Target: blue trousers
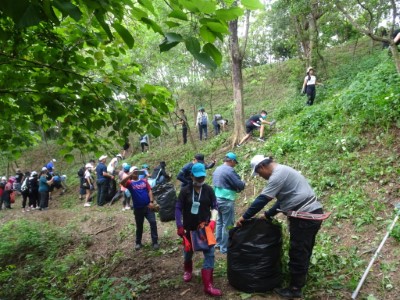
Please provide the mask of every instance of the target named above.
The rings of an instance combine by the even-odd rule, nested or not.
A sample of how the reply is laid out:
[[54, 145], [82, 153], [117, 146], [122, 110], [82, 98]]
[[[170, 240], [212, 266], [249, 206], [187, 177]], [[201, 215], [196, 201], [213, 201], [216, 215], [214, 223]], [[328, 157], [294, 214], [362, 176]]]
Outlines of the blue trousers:
[[[214, 263], [215, 259], [214, 252], [215, 248], [216, 247], [212, 246], [208, 249], [210, 250], [204, 250], [202, 251], [204, 256], [203, 267], [201, 268], [206, 269], [213, 269], [214, 267]], [[184, 251], [184, 262], [188, 262], [192, 260], [193, 252], [194, 251], [190, 251], [188, 252]]]
[[228, 240], [229, 236], [229, 229], [234, 225], [235, 209], [235, 202], [231, 200], [221, 198], [217, 198], [218, 208], [218, 219], [216, 225], [216, 238], [217, 244], [220, 248], [220, 252], [224, 254], [227, 253]]

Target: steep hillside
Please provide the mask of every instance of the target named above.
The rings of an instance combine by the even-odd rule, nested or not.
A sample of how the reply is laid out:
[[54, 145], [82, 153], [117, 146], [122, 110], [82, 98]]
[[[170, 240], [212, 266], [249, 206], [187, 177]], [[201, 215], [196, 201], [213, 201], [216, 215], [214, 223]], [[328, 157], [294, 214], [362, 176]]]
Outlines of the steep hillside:
[[[245, 70], [245, 82], [246, 116], [265, 108], [277, 122], [276, 129], [267, 132], [267, 143], [249, 141], [244, 147], [233, 149], [241, 161], [236, 170], [247, 181], [247, 187], [236, 204], [236, 217], [240, 215], [266, 183], [261, 178], [250, 178], [249, 161], [254, 154], [271, 154], [280, 162], [292, 166], [305, 174], [321, 198], [326, 211], [331, 211], [332, 215], [324, 224], [317, 238], [305, 293], [305, 299], [349, 299], [369, 261], [386, 232], [387, 226], [394, 217], [394, 204], [400, 201], [400, 164], [398, 160], [400, 149], [400, 80], [391, 61], [386, 52], [368, 48], [366, 43], [359, 43], [357, 47], [351, 44], [323, 53], [325, 65], [321, 63], [319, 77], [325, 86], [317, 89], [315, 106], [305, 106], [305, 99], [299, 93], [303, 76], [301, 62], [293, 61]], [[0, 212], [1, 232], [5, 233], [0, 248], [0, 299], [133, 299], [204, 299], [198, 271], [201, 267], [202, 255], [195, 255], [195, 279], [187, 285], [182, 280], [182, 248], [173, 223], [158, 223], [161, 249], [154, 252], [150, 246], [149, 227], [145, 221], [145, 249], [134, 252], [134, 224], [132, 212], [121, 212], [121, 202], [111, 206], [85, 208], [78, 198], [76, 172], [82, 159], [77, 155], [76, 164], [68, 164], [59, 158], [58, 169], [68, 175], [69, 192], [63, 196], [56, 195], [45, 212], [34, 211], [23, 213], [19, 210], [20, 198], [12, 210]], [[200, 143], [192, 125], [192, 133], [196, 142], [196, 151], [190, 144], [180, 145], [180, 132], [171, 127], [161, 137], [153, 140], [149, 152], [144, 154], [136, 152], [125, 160], [136, 165], [147, 163], [153, 166], [160, 160], [167, 161], [167, 169], [174, 174], [198, 152], [205, 153], [207, 161], [216, 158], [220, 164], [229, 143], [229, 131]], [[396, 226], [370, 273], [360, 293], [360, 299], [398, 299], [400, 276], [398, 272], [399, 260], [400, 226]], [[238, 291], [229, 286], [226, 276], [226, 257], [217, 252], [216, 257], [215, 283], [224, 293], [223, 299], [278, 299], [273, 294], [249, 295]], [[50, 158], [57, 155], [57, 148], [50, 143], [28, 153], [17, 161], [20, 168], [37, 169]], [[232, 123], [230, 93], [221, 82], [212, 89], [213, 111], [223, 113]], [[189, 93], [182, 93], [180, 106], [191, 112], [193, 105]], [[285, 217], [278, 217], [287, 235]], [[283, 259], [285, 273], [287, 259], [286, 250]], [[189, 112], [191, 125], [194, 116]]]

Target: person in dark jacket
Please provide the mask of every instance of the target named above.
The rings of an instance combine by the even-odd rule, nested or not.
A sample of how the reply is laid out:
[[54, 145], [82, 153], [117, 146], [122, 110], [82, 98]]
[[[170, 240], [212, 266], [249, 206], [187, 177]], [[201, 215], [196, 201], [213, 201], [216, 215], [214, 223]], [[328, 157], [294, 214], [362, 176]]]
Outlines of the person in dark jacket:
[[192, 182], [191, 174], [191, 170], [194, 164], [196, 163], [200, 163], [204, 164], [206, 169], [210, 169], [214, 167], [216, 162], [216, 160], [215, 160], [211, 163], [207, 165], [205, 164], [204, 159], [204, 155], [202, 154], [196, 154], [192, 162], [185, 164], [177, 176], [177, 179], [181, 181], [181, 188], [185, 187], [186, 186], [190, 183]]
[[[291, 167], [279, 164], [274, 161], [272, 157], [265, 157], [262, 155], [255, 155], [251, 161], [251, 165], [253, 174], [257, 174], [266, 180], [268, 180], [268, 184], [243, 215], [239, 219], [235, 225], [241, 226], [243, 221], [249, 219], [255, 215], [268, 203], [275, 198], [277, 199], [275, 205], [264, 213], [264, 218], [270, 218], [280, 212], [288, 215], [290, 237], [289, 260], [289, 269], [291, 277], [290, 285], [286, 288], [274, 289], [276, 293], [285, 298], [301, 298], [302, 294], [301, 290], [305, 286], [310, 260], [315, 242], [316, 235], [320, 228], [323, 218], [323, 213], [322, 206], [305, 177]], [[296, 214], [290, 214], [291, 211], [311, 215], [312, 219], [305, 219]]]
[[170, 179], [170, 175], [166, 172], [166, 165], [165, 161], [161, 161], [159, 165], [155, 168], [154, 168], [151, 178], [156, 180], [156, 185], [165, 183], [166, 182]]
[[[206, 170], [204, 164], [200, 163], [196, 163], [192, 166], [191, 173], [192, 182], [183, 188], [181, 190], [176, 204], [175, 215], [177, 230], [177, 234], [181, 237], [185, 237], [190, 241], [190, 231], [196, 230], [201, 223], [208, 223], [213, 232], [215, 228], [215, 221], [217, 213], [217, 204], [215, 195], [211, 186], [205, 184]], [[214, 246], [209, 246], [209, 249], [203, 251], [204, 258], [203, 265], [201, 272], [204, 289], [204, 292], [212, 296], [222, 296], [221, 291], [213, 286], [213, 274], [215, 257], [214, 256]], [[189, 282], [192, 278], [193, 264], [192, 260], [193, 252], [191, 248], [188, 252], [186, 248], [184, 252], [184, 274], [183, 278], [185, 282]]]
[[257, 140], [262, 142], [266, 141], [264, 139], [264, 125], [266, 124], [270, 126], [270, 128], [277, 122], [274, 120], [270, 121], [272, 122], [266, 121], [267, 117], [267, 112], [263, 109], [260, 113], [252, 116], [246, 121], [246, 134], [242, 139], [237, 146], [237, 147], [241, 147], [246, 141], [252, 137], [254, 129], [255, 130], [259, 130], [260, 132], [260, 136]]
[[32, 209], [39, 209], [40, 207], [39, 187], [38, 178], [38, 174], [36, 171], [32, 171], [31, 175], [29, 178], [28, 186], [29, 188], [29, 195], [28, 193], [29, 201], [29, 207]]
[[245, 182], [241, 180], [239, 175], [235, 172], [234, 167], [238, 164], [237, 157], [234, 153], [230, 152], [225, 156], [223, 165], [217, 167], [213, 174], [213, 183], [215, 194], [217, 198], [218, 208], [218, 217], [216, 231], [216, 235], [217, 245], [220, 249], [220, 253], [225, 254], [227, 253], [228, 240], [229, 234], [229, 228], [233, 227], [235, 220], [234, 221], [235, 213], [235, 201], [237, 197], [237, 193], [243, 191], [245, 187]]

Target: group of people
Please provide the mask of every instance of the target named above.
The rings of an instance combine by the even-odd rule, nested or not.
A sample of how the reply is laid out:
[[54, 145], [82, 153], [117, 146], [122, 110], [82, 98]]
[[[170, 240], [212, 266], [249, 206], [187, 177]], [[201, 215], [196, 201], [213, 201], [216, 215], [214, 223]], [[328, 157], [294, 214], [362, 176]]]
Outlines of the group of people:
[[3, 176], [0, 182], [0, 210], [4, 208], [8, 210], [12, 208], [11, 204], [15, 202], [15, 198], [18, 194], [22, 196], [22, 211], [25, 212], [32, 210], [47, 210], [48, 208], [49, 200], [51, 200], [51, 193], [56, 189], [62, 189], [61, 194], [65, 193], [66, 187], [65, 183], [66, 179], [66, 176], [55, 173], [55, 169], [54, 164], [57, 160], [53, 158], [50, 162], [43, 166], [40, 172], [34, 171], [28, 171], [24, 173], [19, 169], [16, 170], [16, 174], [7, 178]]
[[166, 171], [166, 163], [162, 161], [156, 166], [151, 174], [147, 164], [143, 164], [140, 170], [138, 166], [132, 166], [126, 162], [122, 163], [121, 168], [118, 167], [123, 158], [122, 154], [118, 154], [107, 163], [108, 156], [104, 155], [100, 156], [97, 163], [93, 160], [91, 160], [77, 172], [80, 179], [80, 186], [79, 197], [82, 201], [84, 197], [85, 199], [84, 207], [90, 207], [94, 193], [97, 187], [97, 195], [96, 200], [98, 206], [103, 206], [107, 203], [112, 204], [120, 198], [123, 197], [123, 211], [132, 209], [130, 203], [132, 197], [128, 189], [120, 183], [126, 178], [128, 174], [134, 170], [138, 170], [139, 174], [139, 179], [144, 180], [153, 186], [167, 182], [170, 178], [170, 176]]
[[[206, 141], [208, 137], [208, 129], [209, 119], [208, 115], [203, 107], [200, 107], [197, 114], [195, 126], [198, 130], [199, 134], [199, 139], [203, 141], [203, 134]], [[227, 130], [228, 120], [223, 118], [221, 114], [215, 114], [211, 122], [213, 126], [214, 130], [214, 136], [220, 134], [221, 130], [223, 131]], [[182, 132], [183, 144], [187, 144], [188, 122], [187, 117], [184, 109], [179, 109], [179, 115], [176, 115], [179, 120], [174, 126], [181, 125], [182, 127]]]
[[[276, 197], [276, 203], [263, 214], [263, 218], [271, 218], [277, 214], [282, 213], [288, 216], [290, 235], [289, 268], [291, 279], [288, 287], [275, 289], [276, 293], [285, 298], [295, 298], [302, 297], [302, 289], [305, 285], [311, 256], [317, 233], [325, 216], [323, 213], [322, 206], [305, 177], [290, 167], [275, 162], [273, 158], [260, 155], [254, 156], [251, 161], [252, 175], [258, 175], [269, 182], [242, 216], [235, 222], [235, 201], [239, 193], [245, 189], [245, 183], [236, 172], [234, 168], [239, 163], [235, 153], [229, 152], [225, 156], [222, 164], [215, 169], [212, 176], [212, 187], [205, 183], [206, 171], [214, 166], [216, 161], [206, 166], [203, 154], [197, 154], [191, 163], [186, 164], [177, 177], [182, 183], [175, 211], [177, 234], [185, 240], [190, 241], [192, 231], [198, 229], [201, 224], [207, 224], [216, 235], [217, 244], [203, 251], [204, 260], [202, 266], [201, 275], [205, 293], [214, 296], [222, 296], [222, 291], [214, 287], [213, 280], [213, 275], [215, 255], [215, 248], [219, 248], [221, 254], [228, 253], [228, 240], [229, 230], [233, 225], [242, 226], [244, 221], [253, 217]], [[191, 281], [193, 274], [193, 248], [189, 247], [184, 248], [183, 263], [183, 280], [187, 282]], [[292, 212], [302, 212], [298, 214]]]

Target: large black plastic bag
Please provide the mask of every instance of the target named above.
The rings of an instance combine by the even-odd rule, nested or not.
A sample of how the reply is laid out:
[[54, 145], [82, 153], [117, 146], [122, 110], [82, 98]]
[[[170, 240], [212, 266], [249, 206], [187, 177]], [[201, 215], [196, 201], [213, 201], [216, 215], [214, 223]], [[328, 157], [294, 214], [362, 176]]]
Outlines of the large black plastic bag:
[[176, 191], [174, 185], [170, 183], [164, 183], [166, 184], [156, 185], [153, 189], [153, 194], [156, 200], [160, 207], [159, 214], [161, 222], [166, 222], [170, 221], [175, 220], [175, 207], [177, 199]]
[[266, 220], [260, 219], [252, 219], [244, 222], [242, 227], [236, 227], [230, 230], [229, 235], [229, 241], [227, 257], [227, 274], [230, 285], [239, 290], [247, 293], [266, 292], [278, 287], [282, 281], [281, 265], [282, 237], [281, 226]]

